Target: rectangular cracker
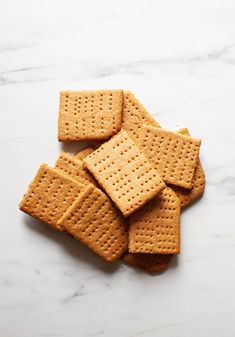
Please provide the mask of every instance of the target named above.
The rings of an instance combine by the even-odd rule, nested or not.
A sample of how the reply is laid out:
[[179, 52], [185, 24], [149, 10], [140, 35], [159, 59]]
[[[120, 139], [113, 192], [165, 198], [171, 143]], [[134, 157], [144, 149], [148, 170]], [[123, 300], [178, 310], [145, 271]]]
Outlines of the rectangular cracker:
[[58, 127], [58, 137], [59, 141], [98, 140], [103, 140], [107, 139], [118, 132], [121, 127], [121, 123], [123, 104], [123, 90], [97, 90], [95, 91], [62, 91], [60, 94], [60, 105]]
[[75, 179], [79, 182], [85, 185], [89, 184], [90, 183], [97, 184], [94, 178], [84, 166], [82, 161], [78, 159], [75, 159], [68, 154], [62, 151], [59, 157], [56, 162], [55, 167], [60, 170], [65, 174]]
[[57, 224], [58, 221], [64, 213], [71, 205], [84, 189], [85, 187], [77, 181], [66, 176], [56, 169], [52, 168], [45, 164], [42, 164], [39, 169], [35, 177], [31, 183], [19, 206], [20, 210], [50, 225], [56, 229], [61, 231], [65, 230], [62, 226]]
[[129, 232], [129, 252], [132, 253], [168, 254], [178, 254], [180, 251], [180, 201], [172, 189], [167, 186], [158, 196], [151, 200], [139, 210], [129, 218], [130, 231]]
[[185, 135], [151, 126], [143, 125], [141, 129], [140, 138], [140, 146], [146, 156], [153, 165], [163, 180], [167, 183], [190, 189], [193, 187], [193, 180], [195, 169], [198, 163], [199, 149], [201, 142], [200, 140], [189, 137]]
[[[191, 190], [186, 189], [178, 186], [171, 185], [170, 187], [173, 189], [180, 200], [181, 204], [181, 208], [191, 204], [202, 196], [204, 192], [205, 186], [205, 174], [199, 158], [198, 163], [198, 164], [195, 170], [193, 180], [193, 186]], [[190, 136], [189, 132], [187, 128], [183, 128], [178, 131], [180, 133]]]
[[141, 269], [150, 274], [160, 273], [164, 271], [168, 268], [170, 262], [173, 256], [172, 254], [160, 254], [136, 253], [132, 253], [126, 252], [122, 258], [123, 261], [127, 264], [137, 268]]
[[129, 91], [125, 91], [124, 94], [124, 99], [122, 119], [122, 129], [125, 129], [132, 138], [138, 143], [141, 127], [144, 124], [149, 124], [158, 127], [160, 127], [159, 123], [152, 117], [140, 102], [134, 95], [133, 93]]
[[165, 186], [165, 185], [158, 175], [156, 171], [148, 161], [142, 152], [137, 147], [126, 131], [122, 131], [107, 142], [102, 145], [95, 151], [84, 159], [84, 164], [92, 173], [110, 197], [122, 212], [124, 216], [128, 216], [139, 208], [149, 200], [159, 193]]
[[96, 253], [108, 262], [114, 262], [126, 251], [128, 244], [128, 228], [125, 220], [118, 209], [113, 204], [106, 194], [97, 188], [91, 185], [88, 187], [79, 198], [77, 198], [73, 204], [62, 217], [59, 221], [60, 225], [65, 228], [68, 233], [85, 244]]
[[[189, 205], [198, 199], [203, 195], [205, 187], [205, 176], [203, 168], [199, 158], [198, 164], [195, 170], [193, 180], [193, 185], [192, 189], [186, 189], [182, 187], [172, 185], [168, 185], [175, 191], [181, 202], [181, 207], [185, 207]], [[136, 109], [138, 112], [138, 107], [133, 106], [133, 109], [131, 103], [137, 99], [131, 97], [135, 96], [129, 92], [124, 92], [124, 106], [122, 127], [126, 129], [128, 133], [133, 132], [133, 124], [134, 126], [134, 130], [136, 133], [136, 138], [138, 138], [139, 134], [142, 124], [151, 125], [157, 127], [161, 127], [159, 123], [152, 118], [143, 118], [140, 122], [136, 124], [136, 122], [133, 118], [132, 114], [132, 110]], [[190, 137], [187, 127], [176, 131], [180, 133]], [[132, 258], [136, 261], [137, 257]]]
[[94, 151], [94, 148], [91, 146], [89, 146], [85, 148], [78, 152], [74, 157], [76, 159], [83, 160], [83, 159]]

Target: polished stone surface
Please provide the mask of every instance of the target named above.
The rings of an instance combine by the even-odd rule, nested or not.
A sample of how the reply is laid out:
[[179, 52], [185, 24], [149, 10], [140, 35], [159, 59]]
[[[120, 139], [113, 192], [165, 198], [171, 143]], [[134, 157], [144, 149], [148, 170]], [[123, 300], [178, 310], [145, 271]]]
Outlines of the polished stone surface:
[[[6, 337], [69, 337], [76, 336], [91, 337], [95, 336], [116, 337], [199, 337], [230, 337], [235, 335], [234, 321], [235, 313], [235, 104], [234, 96], [235, 78], [235, 4], [234, 0], [124, 1], [45, 1], [0, 1], [0, 110], [1, 183], [0, 288], [0, 335]], [[187, 126], [194, 137], [202, 138], [201, 159], [206, 173], [207, 185], [204, 198], [182, 213], [182, 252], [166, 273], [153, 277], [122, 264], [111, 266], [105, 264], [90, 251], [71, 238], [56, 232], [19, 211], [18, 204], [29, 182], [42, 162], [53, 164], [62, 146], [57, 141], [57, 127], [59, 91], [65, 89], [83, 89], [89, 88], [122, 88], [132, 90], [163, 127], [174, 130]], [[77, 145], [63, 145], [64, 150], [76, 151]]]

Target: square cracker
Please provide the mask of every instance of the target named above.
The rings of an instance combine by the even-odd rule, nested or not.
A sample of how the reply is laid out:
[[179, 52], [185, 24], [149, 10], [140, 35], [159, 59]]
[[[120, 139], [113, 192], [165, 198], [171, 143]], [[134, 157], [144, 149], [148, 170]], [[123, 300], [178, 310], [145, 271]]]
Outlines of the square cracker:
[[162, 254], [134, 253], [136, 254], [132, 253], [126, 252], [122, 258], [122, 259], [125, 263], [130, 265], [141, 269], [148, 273], [152, 274], [159, 273], [165, 271], [168, 267], [171, 260], [173, 256], [172, 254]]
[[122, 129], [125, 129], [132, 138], [133, 138], [137, 143], [139, 138], [141, 127], [144, 124], [149, 124], [158, 127], [160, 127], [159, 123], [152, 117], [136, 97], [135, 97], [133, 93], [129, 91], [125, 91], [124, 94], [124, 99], [122, 119]]
[[76, 159], [83, 160], [83, 159], [94, 151], [94, 148], [91, 146], [89, 146], [85, 148], [78, 152], [74, 157], [74, 159]]
[[[193, 186], [191, 190], [190, 190], [180, 187], [172, 185], [170, 187], [173, 189], [180, 200], [181, 204], [181, 208], [191, 204], [202, 196], [205, 188], [205, 174], [199, 158], [198, 163], [198, 164], [195, 170], [193, 180]], [[180, 133], [190, 136], [189, 132], [187, 128], [183, 128], [178, 131]]]
[[77, 239], [81, 241], [105, 260], [109, 262], [114, 262], [126, 251], [128, 244], [128, 228], [125, 220], [118, 209], [114, 205], [105, 193], [90, 184], [88, 187], [80, 197], [75, 200], [73, 204], [62, 217], [59, 221], [59, 224], [66, 229], [66, 231]]
[[97, 183], [94, 178], [90, 173], [84, 166], [82, 161], [78, 159], [75, 159], [68, 154], [64, 152], [61, 152], [61, 153], [55, 164], [55, 168], [56, 168], [72, 178], [85, 185], [92, 183], [96, 185]]
[[142, 152], [137, 147], [126, 131], [122, 131], [107, 142], [102, 145], [95, 151], [84, 159], [84, 164], [92, 173], [110, 197], [122, 212], [124, 216], [128, 216], [156, 195], [166, 186], [158, 175], [156, 171], [148, 161]]
[[107, 139], [119, 131], [121, 127], [121, 123], [123, 104], [123, 90], [98, 90], [96, 91], [64, 91], [60, 93], [60, 104], [58, 128], [59, 133], [58, 134], [59, 141], [98, 140], [102, 140]]
[[168, 254], [178, 254], [180, 251], [180, 201], [173, 190], [167, 187], [160, 194], [160, 195], [151, 200], [139, 210], [129, 218], [130, 231], [129, 232], [129, 252], [134, 253]]
[[39, 219], [57, 229], [63, 231], [63, 227], [57, 224], [58, 221], [66, 210], [67, 210], [84, 189], [84, 185], [71, 178], [66, 176], [56, 169], [50, 167], [45, 164], [42, 164], [39, 169], [34, 179], [31, 183], [19, 206], [20, 210], [34, 217]]
[[153, 165], [163, 180], [167, 183], [190, 189], [193, 187], [193, 177], [198, 161], [199, 149], [201, 141], [179, 133], [169, 131], [159, 128], [151, 126], [143, 125], [140, 134], [140, 146], [146, 156]]
[[[193, 181], [193, 185], [192, 189], [188, 189], [178, 186], [173, 185], [169, 185], [175, 192], [179, 198], [181, 202], [181, 207], [185, 207], [185, 206], [189, 205], [198, 199], [203, 195], [205, 187], [205, 176], [203, 168], [201, 164], [200, 159], [198, 159], [198, 163], [194, 173]], [[148, 119], [150, 120], [146, 120], [140, 125], [144, 124], [151, 125], [156, 127], [160, 127], [160, 125], [154, 120]], [[177, 131], [178, 132], [185, 135], [191, 137], [187, 128], [184, 128]], [[127, 93], [124, 93], [124, 112], [125, 110], [125, 104], [126, 106], [125, 99], [125, 94]], [[129, 117], [128, 119], [128, 115], [126, 112], [125, 117], [128, 123]], [[126, 130], [129, 132], [128, 126], [127, 124]], [[134, 261], [136, 261], [138, 257], [135, 257]]]

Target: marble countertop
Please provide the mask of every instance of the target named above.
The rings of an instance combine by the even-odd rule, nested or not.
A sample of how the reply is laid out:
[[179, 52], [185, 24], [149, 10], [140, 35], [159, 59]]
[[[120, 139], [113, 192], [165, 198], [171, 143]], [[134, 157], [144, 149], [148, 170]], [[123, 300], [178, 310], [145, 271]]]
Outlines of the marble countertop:
[[[1, 183], [0, 288], [0, 335], [4, 337], [69, 337], [76, 336], [91, 337], [95, 336], [116, 337], [189, 337], [230, 337], [235, 335], [234, 319], [235, 315], [235, 88], [235, 6], [234, 0], [120, 1], [48, 1], [0, 1], [0, 111]], [[29, 182], [42, 162], [53, 164], [60, 150], [76, 151], [77, 145], [62, 145], [57, 142], [57, 123], [59, 91], [63, 89], [82, 89], [87, 88], [122, 88], [132, 90], [163, 127], [175, 130], [181, 127], [188, 127], [192, 135], [203, 139], [201, 150], [201, 160], [206, 173], [207, 183], [204, 197], [197, 203], [183, 212], [181, 221], [182, 253], [172, 263], [168, 271], [160, 276], [151, 276], [122, 264], [108, 266], [87, 249], [74, 240], [59, 233], [18, 211], [18, 204]]]

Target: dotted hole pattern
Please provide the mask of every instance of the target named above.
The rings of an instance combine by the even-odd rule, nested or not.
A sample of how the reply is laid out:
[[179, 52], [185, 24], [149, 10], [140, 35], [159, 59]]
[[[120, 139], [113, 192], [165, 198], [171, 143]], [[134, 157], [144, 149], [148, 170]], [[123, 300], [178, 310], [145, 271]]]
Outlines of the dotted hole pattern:
[[128, 240], [127, 224], [120, 213], [115, 207], [107, 196], [101, 191], [94, 187], [93, 192], [85, 194], [84, 198], [82, 198], [75, 203], [70, 212], [63, 221], [64, 224], [71, 234], [81, 240], [98, 254], [110, 261], [117, 258], [124, 253], [127, 248]]
[[169, 188], [165, 188], [159, 195], [150, 201], [145, 206], [130, 217], [130, 230], [129, 239], [130, 237], [129, 250], [133, 253], [152, 253], [173, 254], [178, 252], [179, 248], [180, 232], [179, 234], [180, 218], [180, 208], [179, 201], [174, 192]]
[[62, 171], [67, 175], [77, 180], [81, 183], [85, 185], [89, 184], [94, 182], [94, 179], [84, 167], [82, 162], [79, 160], [74, 160], [67, 155], [62, 153], [58, 159], [55, 166], [56, 168], [61, 170]]
[[22, 205], [23, 210], [28, 213], [37, 218], [57, 228], [57, 223], [63, 214], [67, 209], [74, 201], [78, 196], [81, 191], [80, 185], [78, 185], [69, 179], [62, 177], [56, 172], [52, 169], [47, 167], [42, 167], [39, 171], [37, 175], [31, 185], [23, 200]]
[[102, 145], [99, 149], [95, 151], [89, 156], [84, 159], [84, 161], [88, 168], [94, 175], [120, 209], [124, 215], [128, 215], [137, 209], [152, 197], [165, 186], [152, 166], [147, 160], [145, 156], [140, 152], [126, 132], [123, 131], [108, 142]]
[[197, 165], [199, 149], [200, 143], [195, 140], [183, 136], [176, 133], [167, 132], [159, 128], [143, 127], [141, 133], [141, 145], [146, 156], [151, 161], [161, 177], [167, 183], [180, 186], [191, 189], [196, 165]]
[[71, 140], [101, 139], [109, 137], [119, 131], [121, 126], [121, 120], [123, 99], [123, 95], [122, 91], [112, 91], [109, 90], [105, 91], [69, 92], [61, 93], [60, 117], [62, 124], [59, 123], [59, 132], [61, 140], [73, 141]]

